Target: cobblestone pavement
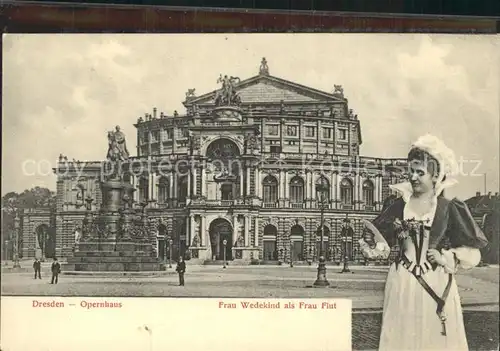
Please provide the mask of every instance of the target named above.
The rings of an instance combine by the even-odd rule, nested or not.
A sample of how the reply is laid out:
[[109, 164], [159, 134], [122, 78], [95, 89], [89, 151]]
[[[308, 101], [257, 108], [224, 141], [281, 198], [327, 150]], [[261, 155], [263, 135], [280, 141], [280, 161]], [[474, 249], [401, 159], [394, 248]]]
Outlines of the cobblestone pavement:
[[[482, 350], [480, 351], [498, 350], [499, 338], [499, 313], [488, 311], [464, 311], [464, 321], [470, 350]], [[377, 350], [378, 344], [382, 317], [381, 313], [361, 313], [359, 314], [353, 314], [352, 327], [352, 340], [353, 350]]]

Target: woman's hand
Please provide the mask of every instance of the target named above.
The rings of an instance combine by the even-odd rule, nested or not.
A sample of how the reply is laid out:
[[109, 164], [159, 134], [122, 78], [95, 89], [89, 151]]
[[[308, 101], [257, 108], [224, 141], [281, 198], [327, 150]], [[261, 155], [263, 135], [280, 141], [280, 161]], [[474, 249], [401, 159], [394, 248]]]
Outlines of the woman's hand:
[[437, 264], [441, 266], [445, 266], [446, 265], [446, 261], [444, 257], [438, 250], [434, 249], [429, 249], [427, 252], [427, 260], [432, 264]]

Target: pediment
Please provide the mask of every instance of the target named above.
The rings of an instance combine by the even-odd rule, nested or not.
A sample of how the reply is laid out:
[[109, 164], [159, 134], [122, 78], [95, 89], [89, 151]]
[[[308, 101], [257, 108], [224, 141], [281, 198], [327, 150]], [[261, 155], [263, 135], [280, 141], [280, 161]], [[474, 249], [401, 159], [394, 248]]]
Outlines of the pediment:
[[[265, 103], [278, 104], [282, 101], [285, 103], [297, 103], [302, 102], [306, 103], [344, 101], [342, 97], [311, 88], [276, 77], [265, 75], [259, 75], [243, 81], [236, 85], [235, 88], [241, 98], [242, 104], [248, 105], [260, 103]], [[195, 104], [199, 105], [210, 104], [214, 104], [215, 91], [187, 100], [183, 103], [187, 106]]]

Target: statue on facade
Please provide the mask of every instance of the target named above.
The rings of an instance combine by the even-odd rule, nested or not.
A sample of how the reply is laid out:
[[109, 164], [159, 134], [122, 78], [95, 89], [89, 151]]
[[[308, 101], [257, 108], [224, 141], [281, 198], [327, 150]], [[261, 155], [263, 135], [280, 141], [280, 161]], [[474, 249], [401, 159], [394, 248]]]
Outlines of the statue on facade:
[[226, 74], [223, 78], [221, 74], [216, 83], [222, 83], [222, 88], [216, 92], [215, 99], [214, 99], [216, 106], [239, 106], [241, 103], [241, 98], [235, 89], [235, 85], [240, 83], [240, 78], [231, 76], [229, 78]]
[[75, 245], [78, 245], [80, 243], [82, 236], [81, 230], [79, 226], [76, 226], [75, 229], [74, 233], [74, 237]]
[[109, 144], [108, 150], [107, 159], [111, 161], [126, 161], [129, 157], [129, 153], [126, 146], [126, 141], [124, 133], [120, 130], [120, 126], [116, 126], [114, 132], [109, 130], [108, 135], [108, 146]]
[[195, 134], [191, 131], [188, 132], [189, 148], [191, 156], [193, 154], [195, 150], [199, 150], [201, 146], [201, 137], [198, 135], [193, 135]]
[[199, 245], [201, 241], [198, 235], [195, 235], [193, 239], [193, 241], [192, 246], [195, 247], [199, 247]]
[[45, 245], [47, 238], [47, 233], [45, 227], [41, 227], [41, 230], [39, 230], [36, 237], [37, 239], [37, 248], [41, 250], [43, 256], [44, 253]]
[[337, 95], [341, 97], [345, 96], [344, 95], [344, 91], [342, 85], [334, 85], [334, 90], [333, 95]]
[[253, 134], [250, 134], [246, 136], [245, 140], [245, 144], [247, 152], [250, 151], [250, 152], [254, 150], [259, 150], [259, 141], [258, 136]]
[[236, 246], [239, 247], [244, 247], [244, 238], [241, 234], [237, 239]]
[[269, 69], [266, 58], [264, 57], [263, 56], [260, 67], [259, 72], [260, 75], [269, 75]]
[[186, 100], [196, 97], [195, 92], [195, 88], [191, 88], [193, 89], [188, 89], [188, 91], [186, 93]]

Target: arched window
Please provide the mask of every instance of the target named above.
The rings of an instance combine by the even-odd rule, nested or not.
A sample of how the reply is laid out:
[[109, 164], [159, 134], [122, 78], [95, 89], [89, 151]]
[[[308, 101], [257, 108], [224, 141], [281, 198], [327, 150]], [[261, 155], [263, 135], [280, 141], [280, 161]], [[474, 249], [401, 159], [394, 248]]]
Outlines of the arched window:
[[227, 161], [225, 160], [233, 159], [240, 155], [239, 149], [237, 145], [231, 140], [222, 138], [214, 141], [208, 146], [206, 153], [207, 158], [211, 161], [218, 160], [222, 160]]
[[[330, 183], [326, 177], [322, 176], [321, 177], [317, 179], [315, 184], [316, 198], [319, 201], [324, 200], [326, 202], [330, 200]], [[323, 199], [322, 197], [322, 190], [324, 192]]]
[[353, 185], [351, 181], [347, 178], [343, 178], [340, 184], [340, 195], [341, 203], [344, 205], [352, 205], [353, 203]]
[[363, 202], [364, 200], [366, 206], [373, 206], [374, 204], [374, 186], [371, 180], [365, 180], [363, 183], [362, 187], [363, 191]]
[[276, 203], [278, 200], [278, 183], [275, 177], [270, 175], [267, 175], [262, 182], [263, 190], [263, 202], [266, 203]]
[[149, 182], [148, 178], [144, 177], [141, 177], [139, 180], [139, 202], [148, 201], [149, 197]]
[[264, 229], [263, 238], [263, 252], [264, 260], [278, 260], [277, 251], [276, 240], [277, 234], [277, 230], [275, 226], [269, 223]]
[[159, 179], [158, 184], [158, 203], [164, 203], [168, 202], [169, 196], [169, 182], [167, 177], [163, 176]]
[[302, 178], [298, 176], [296, 176], [291, 179], [289, 186], [290, 186], [290, 200], [292, 204], [301, 204], [302, 206], [304, 199], [304, 182]]

